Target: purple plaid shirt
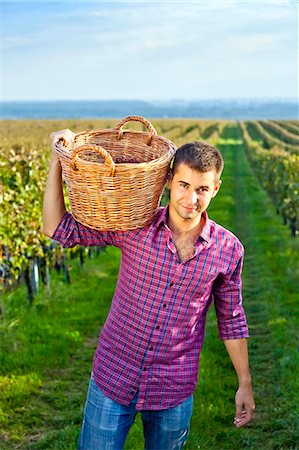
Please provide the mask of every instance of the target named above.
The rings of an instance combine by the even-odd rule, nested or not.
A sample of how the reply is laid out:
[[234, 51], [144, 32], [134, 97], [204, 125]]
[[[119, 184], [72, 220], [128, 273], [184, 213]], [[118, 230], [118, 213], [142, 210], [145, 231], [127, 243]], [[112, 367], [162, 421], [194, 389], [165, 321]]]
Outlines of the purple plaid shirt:
[[171, 231], [167, 225], [168, 207], [160, 208], [152, 224], [143, 228], [131, 231], [99, 231], [90, 229], [79, 223], [67, 211], [52, 237], [65, 247], [113, 245], [120, 248], [122, 253], [118, 279], [109, 314], [102, 330], [93, 363], [93, 372], [97, 385], [110, 399], [128, 406], [138, 390], [137, 410], [158, 410], [173, 407], [187, 399], [195, 390], [198, 374], [199, 359], [204, 337], [206, 315], [210, 304], [214, 300], [217, 315], [219, 335], [222, 340], [248, 337], [248, 331], [242, 303], [241, 286], [241, 273], [243, 257], [243, 248], [237, 237], [205, 216], [205, 225], [195, 244], [195, 255], [180, 263]]

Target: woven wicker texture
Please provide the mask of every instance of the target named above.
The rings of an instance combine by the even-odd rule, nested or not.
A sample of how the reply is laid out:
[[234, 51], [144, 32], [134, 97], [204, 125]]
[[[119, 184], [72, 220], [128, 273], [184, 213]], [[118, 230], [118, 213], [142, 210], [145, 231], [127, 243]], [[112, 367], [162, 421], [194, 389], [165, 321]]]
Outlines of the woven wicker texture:
[[[76, 134], [72, 146], [66, 148], [61, 140], [57, 143], [55, 149], [59, 157], [70, 200], [72, 213], [76, 220], [89, 227], [100, 230], [128, 230], [142, 227], [150, 223], [159, 205], [166, 181], [169, 164], [176, 151], [174, 144], [166, 138], [159, 136], [151, 123], [141, 116], [127, 116], [112, 129], [84, 131]], [[123, 126], [131, 120], [140, 122], [147, 127], [148, 132], [123, 130]]]

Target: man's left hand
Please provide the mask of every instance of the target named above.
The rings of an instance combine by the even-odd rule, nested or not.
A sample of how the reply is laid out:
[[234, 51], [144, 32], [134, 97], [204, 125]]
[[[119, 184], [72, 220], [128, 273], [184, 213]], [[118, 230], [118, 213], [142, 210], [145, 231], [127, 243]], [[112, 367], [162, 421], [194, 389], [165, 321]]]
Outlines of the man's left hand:
[[251, 386], [242, 387], [240, 386], [237, 391], [235, 396], [236, 410], [236, 416], [234, 419], [234, 425], [237, 427], [242, 427], [248, 424], [252, 420], [255, 408], [255, 404], [254, 400]]

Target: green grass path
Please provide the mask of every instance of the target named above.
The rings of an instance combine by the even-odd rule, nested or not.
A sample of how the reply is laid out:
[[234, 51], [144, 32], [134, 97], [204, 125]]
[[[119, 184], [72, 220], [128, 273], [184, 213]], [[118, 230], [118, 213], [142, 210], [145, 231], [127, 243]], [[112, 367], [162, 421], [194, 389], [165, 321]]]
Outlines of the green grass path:
[[[209, 216], [234, 232], [245, 246], [245, 261], [243, 274], [244, 302], [250, 329], [249, 352], [257, 408], [254, 422], [246, 429], [235, 429], [232, 424], [235, 411], [234, 396], [237, 385], [235, 374], [222, 342], [218, 338], [214, 309], [209, 311], [204, 348], [202, 355], [191, 430], [186, 450], [259, 449], [295, 449], [298, 441], [298, 388], [296, 342], [296, 298], [298, 294], [298, 241], [289, 237], [289, 230], [282, 225], [267, 196], [261, 189], [247, 162], [238, 126], [232, 123], [224, 129], [219, 145], [226, 161], [221, 190], [209, 209]], [[72, 284], [67, 286], [56, 276], [51, 293], [40, 293], [30, 311], [24, 304], [24, 289], [8, 294], [4, 300], [6, 317], [0, 324], [0, 391], [0, 449], [75, 449], [79, 431], [93, 354], [96, 346], [99, 330], [107, 314], [117, 274], [119, 255], [117, 249], [110, 248], [96, 260], [88, 260], [80, 272], [76, 262], [72, 262]], [[125, 446], [125, 450], [142, 450], [143, 444], [141, 421], [139, 415], [130, 432]]]

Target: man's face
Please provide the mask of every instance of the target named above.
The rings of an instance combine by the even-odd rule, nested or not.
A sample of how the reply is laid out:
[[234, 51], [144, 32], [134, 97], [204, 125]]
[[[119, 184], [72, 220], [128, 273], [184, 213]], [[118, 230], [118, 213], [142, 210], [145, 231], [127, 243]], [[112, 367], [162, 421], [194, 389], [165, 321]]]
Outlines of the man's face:
[[217, 177], [216, 171], [212, 170], [207, 172], [201, 172], [191, 169], [188, 165], [181, 163], [176, 169], [174, 176], [170, 179], [170, 198], [169, 213], [175, 218], [179, 218], [193, 221], [200, 220], [201, 213], [207, 209], [211, 200], [217, 193], [222, 182]]

